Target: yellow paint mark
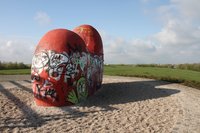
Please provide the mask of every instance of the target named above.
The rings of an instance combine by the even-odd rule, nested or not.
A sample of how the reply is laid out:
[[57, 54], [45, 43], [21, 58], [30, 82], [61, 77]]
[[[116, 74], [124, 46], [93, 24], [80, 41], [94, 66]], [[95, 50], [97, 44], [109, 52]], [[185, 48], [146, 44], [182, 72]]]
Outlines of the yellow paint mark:
[[93, 35], [93, 32], [88, 28], [79, 27], [77, 30], [79, 34], [80, 33], [81, 33], [91, 36]]

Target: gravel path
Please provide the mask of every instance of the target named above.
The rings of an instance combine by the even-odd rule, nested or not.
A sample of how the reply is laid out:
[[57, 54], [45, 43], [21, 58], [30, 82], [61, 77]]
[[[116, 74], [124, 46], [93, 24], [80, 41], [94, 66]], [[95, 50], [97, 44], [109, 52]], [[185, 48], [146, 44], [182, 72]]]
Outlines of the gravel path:
[[111, 76], [104, 76], [103, 87], [95, 95], [90, 97], [87, 101], [83, 102], [76, 106], [64, 107], [37, 107], [34, 103], [31, 88], [30, 75], [24, 75], [20, 76], [16, 75], [12, 76], [6, 76], [0, 75], [0, 132], [89, 132], [87, 133], [99, 132], [106, 133], [117, 132], [121, 133], [134, 132], [148, 133], [153, 132], [162, 132], [167, 133], [171, 132], [176, 133], [200, 133], [200, 91], [183, 85], [149, 79]]

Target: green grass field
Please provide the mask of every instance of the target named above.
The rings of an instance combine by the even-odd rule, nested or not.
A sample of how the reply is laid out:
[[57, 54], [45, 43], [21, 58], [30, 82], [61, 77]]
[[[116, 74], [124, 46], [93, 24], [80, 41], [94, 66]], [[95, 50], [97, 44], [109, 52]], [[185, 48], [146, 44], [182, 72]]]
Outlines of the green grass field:
[[0, 70], [0, 75], [23, 75], [30, 74], [31, 70], [29, 69], [16, 69], [14, 70]]
[[147, 67], [139, 67], [128, 65], [107, 65], [109, 66], [104, 66], [104, 74], [107, 75], [127, 76], [134, 77], [132, 76], [139, 77], [143, 77], [156, 79], [161, 80], [178, 83], [182, 83], [189, 86], [197, 88], [200, 88], [200, 72], [188, 70], [175, 69], [169, 68], [165, 68]]
[[[104, 67], [104, 75], [122, 76], [139, 77], [151, 78], [161, 80], [178, 83], [182, 83], [185, 85], [193, 87], [200, 89], [200, 72], [195, 71], [178, 69], [166, 68], [148, 67], [139, 67], [131, 65], [107, 65], [105, 66]], [[18, 74], [22, 75], [26, 74], [30, 74], [30, 69], [17, 69], [15, 70], [0, 70], [0, 75], [18, 75]]]

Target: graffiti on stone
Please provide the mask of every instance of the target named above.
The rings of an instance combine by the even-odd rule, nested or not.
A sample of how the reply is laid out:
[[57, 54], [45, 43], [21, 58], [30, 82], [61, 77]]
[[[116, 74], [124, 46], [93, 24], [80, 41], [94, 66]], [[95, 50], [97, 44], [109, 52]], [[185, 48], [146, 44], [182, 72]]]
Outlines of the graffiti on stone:
[[88, 94], [88, 89], [86, 85], [86, 79], [83, 77], [82, 77], [78, 80], [77, 85], [77, 92], [79, 101], [85, 100], [87, 98]]
[[[56, 92], [54, 90], [52, 85], [50, 86], [46, 85], [46, 82], [53, 84], [52, 81], [58, 81], [60, 80], [62, 75], [63, 75], [65, 84], [66, 82], [78, 87], [76, 88], [80, 90], [80, 93], [77, 93], [78, 95], [80, 94], [80, 97], [85, 97], [88, 95], [84, 93], [82, 93], [81, 88], [85, 87], [83, 90], [86, 89], [86, 82], [83, 78], [80, 79], [83, 79], [76, 83], [73, 79], [82, 73], [81, 76], [87, 75], [87, 71], [86, 67], [88, 64], [88, 54], [84, 52], [78, 53], [80, 52], [74, 53], [72, 53], [70, 57], [66, 52], [61, 53], [57, 53], [54, 51], [48, 50], [50, 51], [42, 51], [36, 54], [35, 55], [32, 62], [32, 82], [36, 82], [37, 86], [37, 90], [35, 92], [37, 95], [43, 98], [48, 97], [52, 97], [54, 100], [56, 96]], [[40, 74], [45, 72], [48, 76], [48, 80], [41, 80]], [[73, 81], [73, 83], [69, 82]], [[83, 83], [84, 80], [84, 85]]]
[[74, 90], [72, 90], [72, 92], [71, 90], [67, 96], [67, 101], [69, 101], [74, 104], [77, 104], [79, 101], [77, 96]]
[[49, 98], [50, 98], [54, 101], [58, 100], [58, 97], [55, 89], [53, 88], [52, 83], [47, 80], [45, 80], [44, 84], [36, 84], [36, 88], [34, 89], [36, 89], [34, 93], [35, 97], [44, 99]]

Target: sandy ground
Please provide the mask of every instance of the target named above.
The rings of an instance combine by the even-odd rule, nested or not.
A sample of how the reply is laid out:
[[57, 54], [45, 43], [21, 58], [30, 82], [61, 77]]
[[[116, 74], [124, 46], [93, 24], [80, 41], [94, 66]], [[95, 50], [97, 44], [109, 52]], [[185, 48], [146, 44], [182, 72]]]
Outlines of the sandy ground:
[[138, 78], [104, 76], [103, 87], [92, 97], [76, 106], [64, 107], [39, 107], [34, 104], [31, 88], [30, 75], [18, 76], [4, 76], [0, 75], [0, 132], [77, 132], [81, 132], [94, 133], [98, 132], [107, 133], [117, 133], [115, 132], [123, 133], [134, 132], [149, 133], [153, 132], [166, 133], [172, 132], [175, 133], [200, 133], [200, 90], [198, 90], [188, 87], [182, 85], [148, 79]]

